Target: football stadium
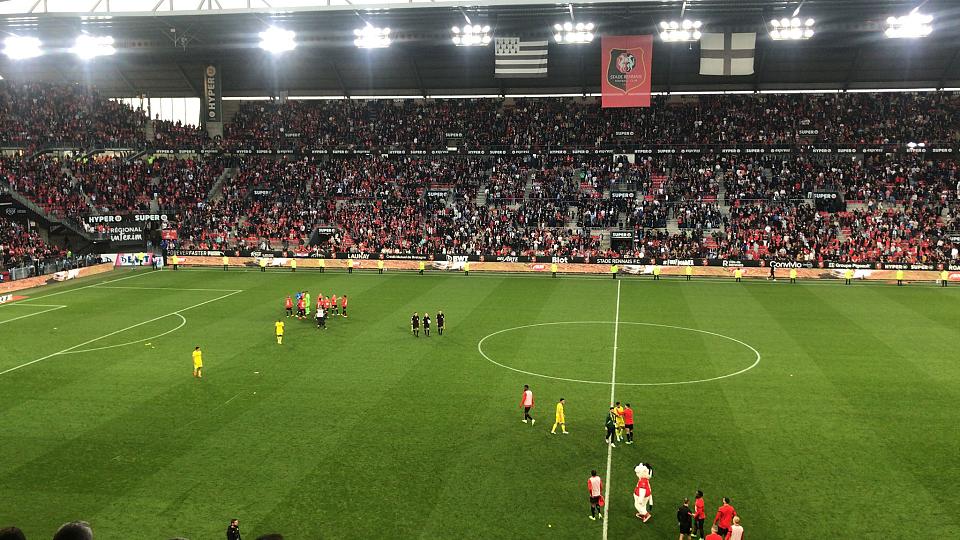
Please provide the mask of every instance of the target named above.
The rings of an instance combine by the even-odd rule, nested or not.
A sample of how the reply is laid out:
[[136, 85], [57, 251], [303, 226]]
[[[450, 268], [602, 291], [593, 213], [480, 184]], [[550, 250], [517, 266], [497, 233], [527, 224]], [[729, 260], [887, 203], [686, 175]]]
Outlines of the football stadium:
[[960, 538], [960, 518], [949, 502], [960, 472], [960, 4], [952, 0], [600, 0], [570, 3], [521, 0], [6, 0], [0, 8], [0, 540], [407, 539], [751, 539]]

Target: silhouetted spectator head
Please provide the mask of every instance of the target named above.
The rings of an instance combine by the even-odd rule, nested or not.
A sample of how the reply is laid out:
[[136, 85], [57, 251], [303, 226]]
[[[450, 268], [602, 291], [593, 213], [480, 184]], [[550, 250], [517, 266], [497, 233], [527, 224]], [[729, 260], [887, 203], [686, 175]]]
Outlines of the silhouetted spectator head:
[[26, 540], [24, 533], [17, 527], [12, 526], [0, 529], [0, 540]]
[[54, 535], [53, 540], [93, 540], [94, 536], [89, 523], [82, 521], [74, 521], [62, 525]]

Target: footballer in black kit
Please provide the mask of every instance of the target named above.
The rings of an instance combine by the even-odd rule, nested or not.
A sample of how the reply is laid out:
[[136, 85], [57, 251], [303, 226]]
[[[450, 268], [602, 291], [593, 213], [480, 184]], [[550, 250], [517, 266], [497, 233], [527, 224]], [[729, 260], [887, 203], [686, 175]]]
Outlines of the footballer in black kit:
[[420, 319], [419, 315], [415, 312], [411, 319], [411, 328], [413, 333], [415, 337], [419, 337]]
[[438, 335], [442, 336], [444, 328], [444, 315], [442, 311], [438, 311], [436, 317]]
[[424, 333], [426, 337], [429, 337], [430, 333], [430, 319], [429, 314], [425, 312], [425, 314], [423, 318], [423, 321]]

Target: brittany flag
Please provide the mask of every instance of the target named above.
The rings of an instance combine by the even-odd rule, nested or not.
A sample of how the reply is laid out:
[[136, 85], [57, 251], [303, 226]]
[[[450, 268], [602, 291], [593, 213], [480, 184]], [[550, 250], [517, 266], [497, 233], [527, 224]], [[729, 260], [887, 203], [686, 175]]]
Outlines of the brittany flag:
[[495, 46], [495, 78], [543, 78], [547, 76], [548, 41], [523, 41], [518, 37], [494, 38]]

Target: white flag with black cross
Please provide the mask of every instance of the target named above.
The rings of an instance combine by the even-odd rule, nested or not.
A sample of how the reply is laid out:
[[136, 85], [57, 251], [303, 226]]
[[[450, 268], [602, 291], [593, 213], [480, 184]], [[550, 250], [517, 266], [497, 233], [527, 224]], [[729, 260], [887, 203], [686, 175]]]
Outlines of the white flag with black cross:
[[754, 74], [754, 64], [756, 37], [756, 33], [703, 33], [700, 42], [701, 53], [700, 70], [701, 75], [727, 76], [750, 75]]

